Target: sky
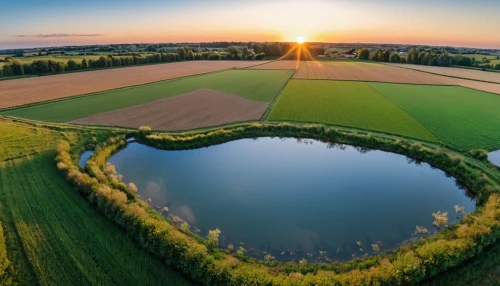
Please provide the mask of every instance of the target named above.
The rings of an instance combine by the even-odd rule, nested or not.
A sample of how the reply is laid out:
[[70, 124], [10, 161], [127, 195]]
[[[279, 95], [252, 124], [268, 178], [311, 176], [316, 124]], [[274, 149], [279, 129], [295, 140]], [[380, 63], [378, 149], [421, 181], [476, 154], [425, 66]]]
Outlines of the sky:
[[365, 43], [391, 43], [490, 48], [500, 49], [500, 0], [422, 0], [418, 1], [396, 0], [258, 0], [247, 1], [233, 0], [177, 0], [77, 0], [14, 0], [2, 4], [2, 19], [0, 23], [0, 49], [72, 45], [124, 43], [196, 42], [229, 41], [294, 41], [298, 37], [304, 37], [307, 41]]

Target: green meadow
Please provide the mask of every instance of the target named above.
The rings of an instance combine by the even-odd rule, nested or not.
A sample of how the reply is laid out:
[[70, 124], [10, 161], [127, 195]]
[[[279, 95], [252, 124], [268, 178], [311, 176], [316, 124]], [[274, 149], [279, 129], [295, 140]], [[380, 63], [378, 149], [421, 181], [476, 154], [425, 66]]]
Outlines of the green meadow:
[[325, 123], [359, 128], [401, 135], [436, 142], [437, 138], [417, 121], [367, 84], [362, 82], [352, 82], [317, 80], [291, 80], [280, 97], [269, 118], [272, 121], [292, 121]]
[[500, 96], [488, 93], [460, 87], [427, 86], [421, 85], [396, 85], [381, 83], [368, 83], [371, 87], [391, 101], [414, 118], [443, 142], [460, 150], [482, 149], [493, 150], [500, 149]]

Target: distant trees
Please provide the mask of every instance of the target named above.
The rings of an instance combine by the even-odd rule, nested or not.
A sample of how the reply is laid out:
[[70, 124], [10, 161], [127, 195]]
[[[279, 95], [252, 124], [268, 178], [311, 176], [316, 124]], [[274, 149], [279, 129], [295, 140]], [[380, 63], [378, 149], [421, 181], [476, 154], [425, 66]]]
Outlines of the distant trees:
[[260, 45], [261, 44], [253, 44], [253, 50], [255, 54], [259, 54], [262, 53], [262, 49]]
[[88, 67], [87, 61], [88, 60], [84, 59], [82, 61], [82, 69], [87, 69]]
[[368, 49], [367, 48], [363, 48], [358, 50], [358, 58], [361, 59], [368, 60], [370, 56], [370, 53]]
[[[185, 60], [189, 61], [198, 60], [261, 60], [268, 56], [263, 52], [256, 54], [245, 45], [241, 49], [236, 46], [229, 46], [226, 52], [209, 51], [201, 53], [196, 49], [181, 47], [174, 53], [166, 53], [161, 49], [156, 53], [152, 54], [128, 53], [121, 53], [102, 55], [97, 59], [82, 59], [80, 63], [74, 59], [70, 59], [66, 62], [52, 59], [38, 59], [34, 60], [30, 63], [26, 63], [7, 57], [2, 61], [6, 63], [0, 69], [0, 77], [21, 76], [31, 74], [38, 75], [63, 73], [66, 71], [74, 71], [90, 69], [95, 69], [159, 63], [175, 62]], [[280, 55], [281, 48], [279, 44], [273, 43], [267, 43], [263, 44], [254, 44], [258, 50], [264, 50], [264, 48], [272, 55]]]
[[394, 53], [390, 55], [390, 62], [393, 63], [399, 63], [401, 62], [401, 58], [400, 57], [397, 53]]
[[177, 50], [177, 54], [178, 54], [181, 61], [184, 61], [186, 58], [186, 49], [185, 51], [184, 47], [182, 47]]

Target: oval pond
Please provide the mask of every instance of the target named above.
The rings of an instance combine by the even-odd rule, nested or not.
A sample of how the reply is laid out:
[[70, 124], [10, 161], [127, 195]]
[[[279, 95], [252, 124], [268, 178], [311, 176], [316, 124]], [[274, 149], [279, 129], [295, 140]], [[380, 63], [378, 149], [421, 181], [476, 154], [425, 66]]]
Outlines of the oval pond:
[[415, 233], [417, 225], [427, 228], [430, 233], [437, 231], [432, 214], [439, 211], [448, 213], [450, 223], [456, 223], [463, 214], [455, 212], [455, 206], [465, 207], [465, 213], [475, 210], [475, 202], [471, 195], [452, 178], [425, 163], [418, 164], [401, 155], [379, 151], [370, 151], [348, 146], [330, 145], [321, 141], [271, 138], [260, 138], [256, 140], [246, 139], [194, 150], [174, 151], [159, 150], [137, 143], [131, 143], [124, 149], [111, 157], [109, 161], [123, 177], [124, 182], [134, 182], [138, 187], [141, 198], [163, 213], [178, 222], [187, 221], [193, 230], [204, 237], [210, 229], [220, 228], [220, 247], [237, 249], [241, 246], [248, 250], [247, 255], [259, 258], [275, 258], [279, 260], [344, 260], [394, 248], [404, 242], [419, 237]]

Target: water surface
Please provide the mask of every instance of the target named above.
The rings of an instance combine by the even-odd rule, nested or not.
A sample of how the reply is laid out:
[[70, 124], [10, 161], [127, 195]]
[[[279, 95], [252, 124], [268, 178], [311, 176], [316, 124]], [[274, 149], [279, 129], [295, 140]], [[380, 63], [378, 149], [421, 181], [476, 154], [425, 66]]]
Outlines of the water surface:
[[93, 155], [94, 151], [92, 150], [87, 150], [83, 152], [82, 152], [80, 156], [79, 163], [78, 163], [80, 167], [84, 168], [85, 167], [88, 160]]
[[139, 195], [152, 206], [159, 210], [168, 207], [162, 213], [166, 216], [177, 216], [190, 224], [192, 230], [205, 237], [209, 229], [219, 228], [222, 232], [219, 245], [224, 248], [231, 244], [235, 250], [241, 246], [248, 250], [248, 255], [261, 258], [268, 254], [279, 260], [299, 260], [303, 258], [329, 260], [348, 259], [374, 253], [377, 246], [382, 250], [392, 249], [402, 242], [418, 237], [414, 234], [417, 225], [424, 226], [431, 232], [438, 230], [432, 224], [434, 220], [432, 213], [439, 211], [449, 213], [450, 222], [456, 222], [460, 216], [455, 213], [454, 205], [464, 206], [467, 213], [474, 210], [474, 201], [457, 184], [455, 179], [446, 176], [443, 171], [431, 168], [428, 164], [416, 164], [403, 156], [386, 152], [361, 150], [348, 146], [330, 148], [328, 144], [312, 140], [299, 142], [295, 139], [261, 138], [257, 140], [246, 139], [195, 150], [177, 151], [158, 150], [138, 143], [132, 143], [126, 148], [108, 159], [124, 177], [125, 182], [135, 182], [139, 189]]
[[488, 155], [488, 159], [494, 164], [500, 167], [500, 150], [496, 150], [498, 151], [490, 152]]

